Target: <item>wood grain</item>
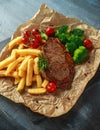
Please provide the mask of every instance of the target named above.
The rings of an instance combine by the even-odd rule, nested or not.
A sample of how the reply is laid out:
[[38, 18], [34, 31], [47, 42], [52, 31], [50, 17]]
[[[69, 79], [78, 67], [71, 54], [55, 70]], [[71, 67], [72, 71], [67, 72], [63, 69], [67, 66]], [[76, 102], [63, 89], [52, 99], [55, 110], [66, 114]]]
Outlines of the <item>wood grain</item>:
[[67, 16], [79, 18], [80, 19], [97, 28], [100, 28], [100, 1], [98, 0], [84, 0], [86, 1], [80, 0], [81, 1], [75, 0], [60, 0], [62, 1], [54, 0], [37, 0], [39, 1], [33, 0], [19, 0], [21, 1], [15, 0], [3, 0], [5, 1], [0, 0], [0, 41], [2, 41], [6, 39], [12, 35], [18, 26], [24, 22], [25, 22], [31, 18], [36, 13], [38, 9], [41, 5], [41, 4], [46, 3], [50, 8], [54, 9], [59, 12]]

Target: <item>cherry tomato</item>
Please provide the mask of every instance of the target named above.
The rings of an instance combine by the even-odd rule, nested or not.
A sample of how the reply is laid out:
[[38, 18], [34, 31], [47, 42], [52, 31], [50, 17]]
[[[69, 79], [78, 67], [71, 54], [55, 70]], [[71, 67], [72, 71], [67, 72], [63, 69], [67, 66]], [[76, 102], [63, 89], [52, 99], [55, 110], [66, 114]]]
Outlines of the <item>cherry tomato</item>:
[[22, 43], [27, 44], [27, 43], [29, 39], [29, 37], [25, 36], [23, 36], [22, 39]]
[[55, 83], [54, 82], [50, 82], [46, 87], [47, 91], [51, 93], [56, 91], [57, 87]]
[[54, 28], [50, 27], [49, 26], [46, 30], [46, 34], [49, 36], [54, 36]]
[[39, 30], [35, 28], [33, 28], [31, 32], [33, 36], [39, 34]]
[[32, 39], [30, 45], [31, 48], [36, 48], [40, 45], [39, 41], [35, 38], [36, 39]]
[[35, 35], [35, 39], [36, 39], [41, 43], [42, 42], [42, 38], [41, 38], [40, 34], [36, 34], [38, 35]]
[[24, 29], [23, 36], [28, 37], [30, 37], [31, 33], [31, 31], [29, 30], [25, 30]]
[[84, 45], [87, 49], [91, 49], [92, 47], [92, 41], [88, 39], [85, 39], [84, 41]]

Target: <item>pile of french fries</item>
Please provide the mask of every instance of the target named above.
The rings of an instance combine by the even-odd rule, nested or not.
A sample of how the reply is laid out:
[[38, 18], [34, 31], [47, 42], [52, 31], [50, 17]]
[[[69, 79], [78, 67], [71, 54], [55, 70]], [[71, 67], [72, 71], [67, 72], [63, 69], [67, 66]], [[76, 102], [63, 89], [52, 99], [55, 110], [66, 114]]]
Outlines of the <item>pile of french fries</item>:
[[[10, 42], [8, 45], [8, 49], [12, 51], [9, 57], [8, 57], [0, 62], [0, 77], [13, 77], [14, 79], [14, 84], [16, 84], [17, 88], [15, 89], [20, 92], [25, 89], [28, 93], [33, 94], [42, 94], [47, 92], [46, 87], [49, 82], [48, 80], [44, 79], [42, 79], [39, 69], [38, 64], [39, 56], [42, 53], [40, 49], [37, 49], [25, 48], [24, 44], [21, 43], [21, 36], [18, 37], [11, 41]], [[35, 83], [36, 85], [33, 84]]]

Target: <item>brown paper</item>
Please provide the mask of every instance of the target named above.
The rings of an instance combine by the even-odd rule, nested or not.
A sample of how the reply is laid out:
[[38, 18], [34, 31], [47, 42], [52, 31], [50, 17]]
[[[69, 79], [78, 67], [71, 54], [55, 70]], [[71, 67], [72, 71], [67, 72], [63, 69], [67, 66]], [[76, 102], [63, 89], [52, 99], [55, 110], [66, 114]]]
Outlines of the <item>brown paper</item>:
[[[83, 92], [87, 84], [95, 74], [99, 66], [100, 62], [100, 30], [96, 30], [96, 29], [77, 19], [73, 18], [70, 18], [62, 15], [53, 10], [48, 8], [47, 6], [43, 4], [33, 18], [27, 22], [19, 26], [14, 34], [13, 33], [12, 39], [20, 35], [23, 30], [27, 28], [34, 28], [32, 27], [42, 28], [44, 29], [49, 26], [53, 26], [55, 28], [59, 27], [60, 25], [64, 25], [64, 24], [68, 25], [70, 29], [75, 28], [79, 28], [84, 30], [85, 32], [86, 37], [87, 37], [93, 41], [93, 49], [90, 53], [89, 59], [84, 63], [79, 65], [76, 65], [75, 68], [75, 76], [73, 81], [71, 90], [64, 90], [66, 91], [59, 90], [54, 94], [35, 95], [31, 95], [26, 92], [25, 92], [21, 94], [20, 93], [16, 91], [16, 87], [13, 83], [13, 79], [9, 78], [0, 78], [0, 94], [8, 98], [17, 103], [22, 103], [31, 109], [32, 111], [40, 113], [49, 117], [54, 117], [59, 116], [63, 114], [68, 112], [74, 105], [77, 101], [80, 96]], [[0, 58], [2, 58], [5, 52], [7, 51], [7, 47], [5, 47], [3, 51], [4, 53], [2, 53]]]

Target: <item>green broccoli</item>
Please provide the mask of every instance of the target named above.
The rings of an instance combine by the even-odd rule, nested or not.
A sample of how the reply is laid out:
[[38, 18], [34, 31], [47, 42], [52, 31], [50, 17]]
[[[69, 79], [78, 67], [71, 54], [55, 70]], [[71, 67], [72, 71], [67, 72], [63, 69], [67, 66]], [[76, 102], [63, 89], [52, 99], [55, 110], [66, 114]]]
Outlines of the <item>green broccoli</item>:
[[[65, 46], [67, 51], [72, 55], [73, 55], [74, 51], [78, 48], [80, 47], [78, 46], [83, 46], [83, 37], [81, 35], [81, 37], [74, 35], [69, 35], [67, 39], [68, 41], [69, 42], [66, 42]], [[68, 39], [68, 38], [69, 38], [70, 39]]]
[[79, 36], [83, 36], [84, 32], [83, 30], [76, 28], [77, 29], [73, 29], [71, 32], [71, 34]]
[[79, 46], [83, 46], [83, 43], [84, 41], [82, 36], [80, 37], [76, 35], [71, 35], [69, 41], [70, 42], [75, 42], [73, 43], [77, 45], [77, 49]]
[[61, 42], [65, 44], [67, 41], [67, 37], [65, 33], [61, 33], [58, 37]]
[[63, 25], [58, 29], [60, 34], [62, 33], [66, 33], [68, 30], [68, 26], [67, 25]]
[[62, 25], [62, 26], [58, 28], [55, 32], [55, 37], [58, 37], [61, 42], [65, 44], [68, 40], [69, 35], [68, 30], [68, 26], [66, 25]]
[[68, 29], [68, 26], [67, 25], [63, 25], [59, 27], [55, 32], [55, 36], [58, 37], [60, 34], [65, 33], [63, 34], [67, 33]]
[[83, 62], [86, 58], [88, 56], [88, 52], [86, 48], [84, 46], [80, 46], [79, 48], [74, 51], [73, 59], [76, 64], [79, 63]]
[[75, 50], [77, 49], [77, 45], [73, 42], [69, 42], [65, 44], [66, 50], [67, 51], [72, 55], [73, 55]]
[[80, 29], [74, 29], [70, 31], [68, 30], [68, 26], [66, 25], [64, 25], [60, 27], [55, 31], [55, 37], [58, 37], [61, 42], [65, 45], [67, 51], [73, 56], [74, 52], [78, 47], [79, 49], [79, 46], [83, 46], [84, 40], [84, 34], [83, 36], [84, 32], [84, 31]]

